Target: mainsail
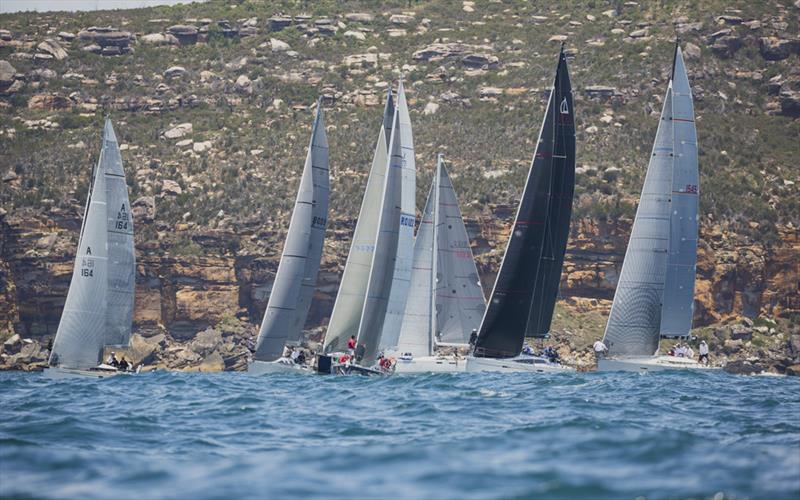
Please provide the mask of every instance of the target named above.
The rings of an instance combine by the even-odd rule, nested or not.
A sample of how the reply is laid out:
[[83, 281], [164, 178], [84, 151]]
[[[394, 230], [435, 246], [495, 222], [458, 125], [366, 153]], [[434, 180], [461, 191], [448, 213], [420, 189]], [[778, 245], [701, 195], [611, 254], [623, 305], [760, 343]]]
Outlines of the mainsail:
[[70, 368], [90, 368], [97, 365], [102, 355], [107, 322], [108, 260], [107, 246], [108, 242], [107, 227], [105, 157], [109, 144], [104, 140], [99, 160], [94, 172], [81, 230], [70, 286], [56, 335], [50, 359], [50, 364]]
[[358, 335], [375, 245], [385, 174], [388, 162], [388, 140], [391, 134], [395, 110], [390, 88], [388, 93], [381, 127], [364, 196], [355, 228], [351, 245], [324, 342], [325, 353], [345, 349], [347, 338]]
[[108, 278], [105, 345], [127, 346], [130, 339], [134, 307], [135, 273], [134, 230], [128, 194], [128, 189], [117, 139], [110, 120], [106, 119], [104, 133], [103, 149], [101, 155], [101, 168], [105, 175], [107, 226], [108, 235], [107, 266]]
[[611, 355], [633, 355], [648, 356], [656, 353], [661, 334], [676, 336], [688, 335], [691, 324], [696, 256], [698, 185], [697, 149], [690, 89], [679, 47], [676, 52], [672, 78], [668, 84], [657, 132], [631, 234], [605, 332], [604, 339]]
[[327, 219], [329, 187], [329, 169], [328, 146], [320, 99], [314, 124], [309, 148], [286, 240], [258, 338], [254, 359], [262, 361], [273, 361], [281, 357], [286, 342], [300, 339], [315, 287], [320, 263]]
[[398, 87], [398, 101], [394, 116], [389, 149], [390, 154], [384, 182], [380, 215], [365, 301], [358, 333], [358, 345], [363, 345], [365, 349], [361, 362], [367, 365], [375, 360], [383, 331], [398, 328], [407, 297], [413, 253], [413, 233], [415, 222], [414, 196], [415, 184], [415, 165], [410, 123], [402, 81]]
[[574, 186], [575, 148], [573, 100], [565, 53], [562, 48], [556, 73], [538, 143], [506, 249], [487, 309], [481, 324], [474, 354], [480, 357], [511, 357], [519, 354], [526, 336], [545, 336], [549, 330], [553, 310], [558, 291], [560, 275], [568, 235]]
[[410, 289], [396, 350], [401, 353], [410, 353], [414, 356], [432, 356], [436, 343], [466, 344], [473, 329], [478, 328], [485, 309], [485, 302], [466, 230], [454, 190], [441, 155], [439, 155], [436, 171], [415, 242], [413, 266]]

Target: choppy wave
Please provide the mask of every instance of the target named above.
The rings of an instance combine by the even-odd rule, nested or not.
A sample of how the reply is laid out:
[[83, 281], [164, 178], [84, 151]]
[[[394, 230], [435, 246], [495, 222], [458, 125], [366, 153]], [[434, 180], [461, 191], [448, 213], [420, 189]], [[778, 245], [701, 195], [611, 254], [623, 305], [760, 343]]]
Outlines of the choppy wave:
[[375, 378], [278, 375], [254, 377], [239, 373], [207, 374], [157, 373], [101, 380], [50, 381], [37, 374], [0, 373], [0, 496], [96, 498], [245, 498], [326, 497], [423, 498], [660, 498], [709, 497], [800, 498], [800, 379], [746, 378], [719, 373], [625, 374], [463, 374]]

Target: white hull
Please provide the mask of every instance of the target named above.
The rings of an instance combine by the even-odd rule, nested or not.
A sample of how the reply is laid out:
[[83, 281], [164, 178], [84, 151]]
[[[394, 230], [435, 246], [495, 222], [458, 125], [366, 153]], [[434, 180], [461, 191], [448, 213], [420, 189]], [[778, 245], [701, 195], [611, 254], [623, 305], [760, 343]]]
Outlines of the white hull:
[[314, 374], [314, 371], [309, 366], [305, 365], [292, 364], [276, 361], [271, 362], [259, 361], [253, 361], [248, 364], [247, 374], [256, 375], [276, 373], [294, 373], [306, 375]]
[[395, 372], [401, 374], [424, 373], [454, 373], [466, 371], [466, 358], [450, 356], [427, 356], [408, 359], [401, 358], [397, 358], [395, 368]]
[[513, 358], [505, 358], [501, 359], [493, 358], [482, 358], [470, 356], [466, 358], [466, 372], [521, 372], [544, 373], [567, 373], [576, 371], [573, 368], [556, 363], [550, 363], [541, 358], [521, 355]]
[[674, 370], [714, 370], [720, 368], [702, 364], [690, 358], [686, 358], [671, 356], [645, 356], [643, 357], [635, 357], [603, 358], [598, 361], [597, 371], [627, 371], [644, 372]]
[[55, 367], [48, 367], [43, 370], [43, 376], [46, 378], [55, 380], [75, 378], [83, 378], [87, 377], [92, 378], [108, 378], [120, 375], [133, 375], [133, 372], [122, 372], [114, 370], [98, 369], [75, 369]]

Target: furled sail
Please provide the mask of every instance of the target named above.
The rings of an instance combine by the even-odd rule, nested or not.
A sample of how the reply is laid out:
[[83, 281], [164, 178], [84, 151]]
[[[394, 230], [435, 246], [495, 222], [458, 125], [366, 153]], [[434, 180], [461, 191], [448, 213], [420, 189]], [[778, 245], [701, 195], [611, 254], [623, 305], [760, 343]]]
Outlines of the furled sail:
[[127, 346], [130, 339], [134, 309], [135, 273], [134, 230], [128, 194], [128, 189], [117, 139], [109, 118], [105, 122], [103, 148], [100, 160], [105, 177], [107, 224], [108, 237], [107, 264], [108, 282], [105, 339], [105, 345]]
[[106, 143], [104, 139], [104, 145], [94, 174], [81, 230], [70, 286], [51, 353], [50, 364], [68, 368], [90, 368], [96, 366], [100, 360], [105, 342], [105, 333], [107, 322], [107, 298], [108, 283], [106, 187], [105, 163]]
[[391, 90], [388, 90], [383, 119], [366, 187], [348, 256], [324, 342], [325, 353], [345, 349], [347, 340], [352, 335], [357, 337], [366, 296], [366, 292], [374, 250], [384, 184], [384, 178], [388, 162], [388, 141], [391, 133], [395, 110]]
[[440, 155], [415, 242], [411, 284], [396, 350], [401, 353], [409, 353], [416, 357], [433, 355], [436, 343], [458, 344], [466, 344], [473, 329], [478, 328], [485, 309], [485, 302], [471, 249], [455, 193], [443, 160]]
[[281, 357], [286, 341], [297, 341], [301, 336], [315, 286], [321, 258], [327, 220], [329, 185], [329, 170], [328, 147], [320, 99], [307, 156], [285, 244], [259, 334], [254, 358], [261, 361], [273, 361]]
[[435, 335], [437, 344], [467, 344], [473, 330], [477, 330], [485, 312], [486, 304], [475, 261], [454, 188], [443, 160], [441, 160], [438, 187], [439, 192], [438, 201], [439, 212], [436, 225], [437, 242], [436, 251], [438, 258], [436, 268], [436, 329]]
[[416, 179], [415, 156], [411, 123], [402, 81], [398, 84], [398, 100], [397, 105], [399, 146], [401, 157], [400, 166], [401, 188], [397, 250], [395, 256], [391, 287], [379, 343], [382, 348], [393, 346], [397, 344], [409, 292], [414, 252], [414, 229], [416, 217]]
[[669, 250], [662, 306], [660, 332], [661, 336], [678, 337], [689, 335], [692, 326], [698, 230], [699, 177], [697, 143], [692, 95], [680, 47], [676, 47], [672, 79], [672, 119], [674, 148], [671, 201]]
[[525, 336], [541, 336], [547, 333], [558, 292], [559, 280], [568, 235], [574, 184], [575, 148], [574, 129], [574, 110], [566, 59], [562, 46], [556, 73], [538, 143], [506, 249], [487, 309], [482, 321], [474, 354], [480, 357], [510, 357], [518, 355], [523, 345]]
[[[413, 231], [415, 223], [414, 202], [415, 174], [413, 148], [409, 117], [402, 82], [398, 88], [398, 98], [389, 145], [389, 160], [386, 172], [378, 228], [366, 296], [357, 338], [359, 346], [363, 345], [365, 349], [361, 363], [369, 366], [376, 358], [383, 329], [400, 327], [391, 322], [400, 320], [408, 291], [411, 263], [413, 256]], [[394, 296], [391, 290], [399, 286]], [[390, 324], [384, 324], [391, 316]]]

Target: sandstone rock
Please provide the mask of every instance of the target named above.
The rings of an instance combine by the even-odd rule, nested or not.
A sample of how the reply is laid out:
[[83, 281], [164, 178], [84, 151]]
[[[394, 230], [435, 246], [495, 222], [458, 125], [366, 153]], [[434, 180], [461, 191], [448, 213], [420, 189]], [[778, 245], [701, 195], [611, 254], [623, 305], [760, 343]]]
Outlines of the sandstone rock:
[[731, 331], [730, 338], [734, 340], [742, 340], [744, 341], [752, 339], [753, 333], [752, 329], [745, 325], [736, 324], [731, 327]]
[[38, 239], [36, 243], [36, 248], [42, 250], [51, 250], [58, 241], [58, 233], [51, 233]]
[[565, 42], [568, 38], [568, 36], [564, 35], [552, 35], [548, 40], [548, 42], [559, 42], [557, 43]]
[[477, 68], [489, 68], [497, 66], [500, 60], [495, 56], [489, 54], [473, 53], [467, 55], [462, 58], [462, 64], [468, 67]]
[[235, 82], [235, 88], [237, 92], [244, 94], [248, 94], [248, 95], [253, 93], [253, 87], [252, 82], [248, 76], [244, 75], [240, 75]]
[[9, 87], [14, 83], [14, 75], [16, 74], [16, 70], [9, 62], [4, 60], [0, 60], [0, 91], [4, 90]]
[[9, 338], [4, 341], [2, 351], [5, 354], [15, 354], [19, 352], [23, 345], [19, 334], [14, 334]]
[[37, 50], [43, 53], [48, 54], [52, 56], [57, 60], [62, 60], [68, 57], [68, 53], [57, 41], [53, 40], [46, 40], [37, 45]]
[[58, 75], [56, 72], [48, 68], [38, 68], [28, 73], [28, 78], [35, 81], [38, 80], [49, 80], [54, 78]]
[[92, 44], [85, 46], [82, 50], [86, 52], [97, 54], [101, 53], [103, 48], [99, 45], [97, 44]]
[[428, 61], [437, 61], [450, 58], [464, 58], [471, 55], [484, 56], [493, 51], [492, 47], [487, 45], [472, 45], [460, 43], [433, 43], [415, 52], [412, 56], [413, 60]]
[[180, 43], [177, 37], [171, 34], [167, 33], [151, 33], [141, 36], [139, 39], [140, 42], [146, 45], [158, 46], [171, 45], [177, 45]]
[[631, 38], [635, 39], [647, 37], [649, 34], [649, 30], [646, 28], [642, 28], [644, 29], [635, 30], [631, 32], [628, 36]]
[[198, 40], [198, 30], [196, 26], [188, 25], [174, 25], [167, 28], [167, 33], [175, 37], [178, 41], [180, 45], [189, 45], [196, 44]]
[[135, 365], [144, 364], [152, 364], [156, 359], [157, 350], [161, 347], [158, 342], [154, 341], [150, 338], [145, 338], [138, 334], [133, 334], [130, 339], [130, 343], [127, 349], [122, 350], [122, 354], [129, 361]]
[[738, 352], [742, 349], [743, 344], [742, 340], [728, 339], [724, 341], [723, 348], [723, 352], [726, 354], [734, 354]]
[[759, 47], [761, 55], [764, 59], [773, 61], [782, 60], [788, 58], [791, 54], [800, 52], [800, 40], [781, 39], [776, 37], [762, 37], [759, 41]]
[[719, 57], [724, 58], [730, 58], [744, 45], [740, 37], [734, 34], [717, 37], [714, 42], [710, 47], [713, 53]]
[[431, 115], [435, 114], [438, 110], [440, 105], [434, 102], [428, 102], [425, 107], [423, 111], [424, 116], [425, 115]]
[[800, 91], [784, 90], [780, 92], [779, 97], [780, 106], [782, 115], [793, 117], [800, 117]]
[[291, 25], [293, 21], [292, 18], [283, 16], [274, 16], [268, 20], [269, 31], [274, 32], [280, 31], [285, 28]]
[[180, 78], [186, 75], [186, 69], [181, 66], [173, 66], [164, 71], [164, 77], [168, 79]]
[[12, 35], [10, 31], [4, 29], [0, 29], [0, 40], [5, 41], [11, 41], [12, 39]]
[[163, 133], [163, 136], [168, 139], [175, 139], [183, 137], [192, 133], [193, 131], [193, 127], [191, 123], [182, 123], [167, 131]]
[[405, 25], [413, 23], [415, 20], [414, 16], [399, 14], [395, 14], [390, 17], [389, 22], [396, 25]]
[[366, 40], [366, 36], [363, 32], [350, 30], [344, 33], [345, 38], [346, 37], [353, 38], [357, 40], [362, 41]]
[[72, 104], [68, 98], [59, 94], [52, 94], [44, 93], [42, 94], [34, 94], [29, 100], [27, 105], [28, 109], [55, 110], [70, 109]]
[[272, 52], [285, 52], [291, 50], [291, 48], [289, 44], [283, 41], [273, 38], [270, 39], [270, 44]]
[[800, 364], [797, 364], [787, 367], [785, 373], [789, 376], [800, 376]]
[[378, 54], [372, 53], [366, 53], [364, 54], [357, 54], [345, 56], [343, 59], [343, 65], [349, 68], [364, 68], [377, 66], [378, 60]]
[[195, 153], [200, 153], [205, 152], [211, 149], [213, 144], [212, 145], [212, 141], [203, 141], [199, 142], [195, 142], [193, 145], [193, 148], [192, 148]]
[[221, 332], [212, 328], [205, 329], [207, 330], [199, 332], [191, 342], [190, 347], [194, 352], [202, 356], [205, 356], [218, 349], [222, 345], [223, 341]]
[[133, 216], [136, 221], [152, 221], [155, 217], [155, 196], [142, 196], [134, 201], [131, 205], [131, 209]]
[[735, 361], [730, 361], [725, 365], [724, 370], [729, 373], [733, 374], [748, 375], [752, 375], [764, 372], [764, 366], [759, 363], [754, 363], [747, 360], [733, 360]]
[[369, 13], [349, 13], [344, 16], [347, 21], [353, 22], [366, 23], [370, 23], [374, 21], [374, 16]]
[[687, 59], [694, 60], [699, 60], [701, 56], [701, 51], [700, 47], [688, 41], [683, 48], [683, 52]]
[[495, 87], [484, 87], [479, 90], [479, 94], [481, 98], [495, 98], [501, 96], [503, 93], [503, 89]]
[[202, 360], [200, 364], [195, 367], [185, 370], [187, 371], [210, 372], [220, 372], [225, 370], [225, 363], [223, 357], [218, 351], [214, 351]]
[[169, 179], [165, 179], [162, 184], [161, 191], [162, 195], [178, 195], [182, 194], [182, 189], [178, 183], [174, 181]]
[[129, 46], [131, 39], [131, 33], [126, 31], [95, 31], [91, 39], [94, 43], [104, 48], [107, 47], [114, 47], [123, 48]]

